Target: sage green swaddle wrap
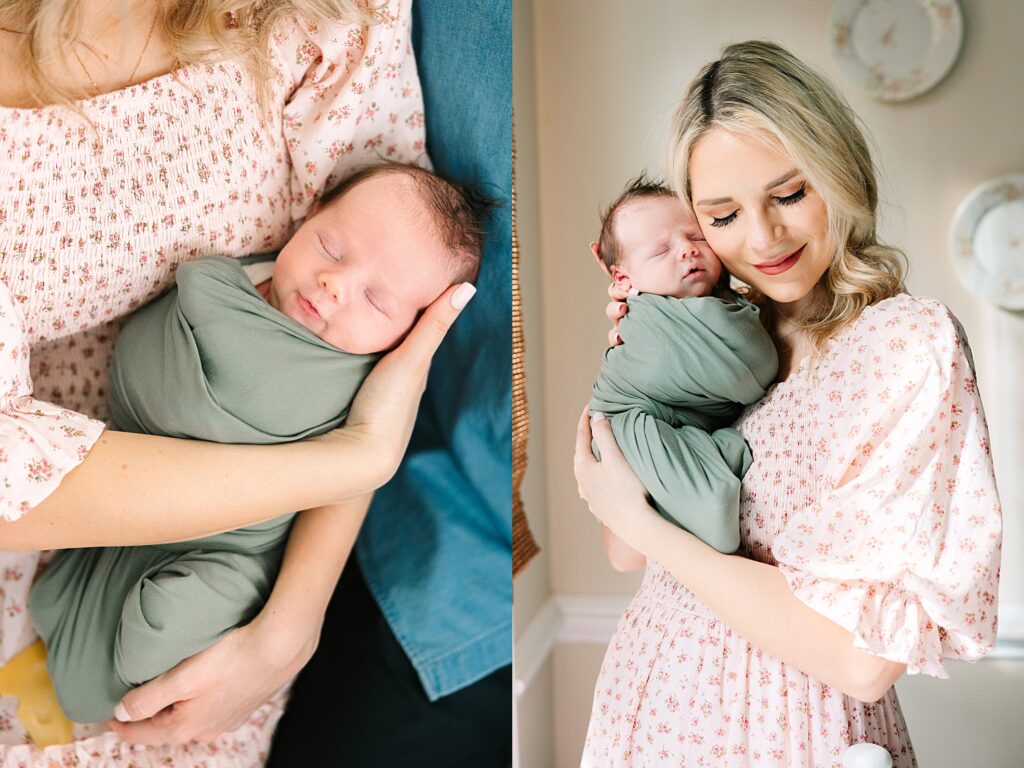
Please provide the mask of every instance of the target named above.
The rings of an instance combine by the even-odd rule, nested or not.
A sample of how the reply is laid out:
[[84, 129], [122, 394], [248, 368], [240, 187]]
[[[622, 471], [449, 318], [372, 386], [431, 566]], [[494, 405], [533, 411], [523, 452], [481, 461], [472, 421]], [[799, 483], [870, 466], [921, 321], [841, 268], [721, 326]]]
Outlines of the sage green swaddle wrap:
[[[237, 259], [209, 257], [180, 265], [175, 289], [131, 316], [118, 339], [111, 369], [111, 428], [119, 430], [232, 443], [265, 444], [291, 441], [330, 430], [344, 422], [351, 401], [379, 355], [355, 355], [340, 351], [270, 306], [254, 288]], [[47, 647], [49, 669], [65, 714], [80, 723], [111, 719], [115, 705], [127, 691], [171, 668], [254, 616], [268, 597], [279, 568], [292, 516], [288, 515], [261, 524], [201, 539], [168, 545], [67, 550], [59, 552], [32, 589], [30, 607], [33, 620]]]
[[648, 294], [628, 298], [628, 311], [618, 327], [623, 344], [608, 349], [593, 389], [590, 410], [607, 414], [619, 448], [653, 499], [658, 512], [722, 552], [734, 552], [739, 546], [738, 513], [740, 482], [751, 462], [750, 450], [739, 433], [729, 427], [744, 406], [760, 399], [777, 374], [778, 360], [772, 340], [759, 321], [759, 309], [743, 299], [733, 304], [714, 297], [674, 298]]

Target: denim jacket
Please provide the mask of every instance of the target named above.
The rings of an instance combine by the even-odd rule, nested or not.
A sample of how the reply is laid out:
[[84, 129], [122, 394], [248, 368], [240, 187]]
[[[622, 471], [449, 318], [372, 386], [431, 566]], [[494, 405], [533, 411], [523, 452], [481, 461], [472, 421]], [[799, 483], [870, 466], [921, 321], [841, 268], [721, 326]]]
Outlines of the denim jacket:
[[428, 151], [436, 169], [460, 181], [474, 182], [501, 205], [492, 215], [475, 296], [453, 326], [432, 363], [428, 385], [406, 457], [393, 480], [378, 491], [357, 543], [357, 557], [371, 591], [432, 700], [451, 693], [512, 662], [511, 509], [511, 0], [416, 0], [413, 9], [413, 39], [425, 99]]

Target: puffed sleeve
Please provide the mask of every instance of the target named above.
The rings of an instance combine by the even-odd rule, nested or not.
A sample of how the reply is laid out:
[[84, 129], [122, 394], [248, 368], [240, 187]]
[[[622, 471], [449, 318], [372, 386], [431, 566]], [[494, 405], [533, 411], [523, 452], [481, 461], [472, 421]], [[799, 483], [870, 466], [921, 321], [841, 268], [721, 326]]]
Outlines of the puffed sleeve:
[[283, 129], [292, 164], [292, 216], [297, 221], [305, 217], [316, 198], [351, 172], [369, 164], [383, 161], [422, 162], [425, 149], [423, 101], [411, 41], [411, 0], [391, 0], [375, 9], [378, 22], [366, 25], [333, 23], [294, 18], [276, 28], [271, 47], [287, 82], [283, 118]]
[[64, 476], [81, 462], [104, 429], [104, 424], [77, 413], [34, 399], [29, 371], [29, 347], [24, 334], [22, 319], [6, 285], [0, 282], [0, 479], [0, 520], [15, 520], [42, 501], [57, 487]]
[[907, 672], [947, 677], [943, 656], [974, 660], [991, 650], [995, 643], [1001, 518], [986, 425], [969, 349], [961, 327], [946, 307], [938, 302], [901, 295], [869, 308], [843, 342], [834, 345], [827, 376], [816, 382], [822, 393], [820, 449], [826, 460], [825, 487], [816, 502], [792, 516], [773, 544], [773, 552], [794, 593], [808, 605], [853, 633], [856, 647], [907, 666]]

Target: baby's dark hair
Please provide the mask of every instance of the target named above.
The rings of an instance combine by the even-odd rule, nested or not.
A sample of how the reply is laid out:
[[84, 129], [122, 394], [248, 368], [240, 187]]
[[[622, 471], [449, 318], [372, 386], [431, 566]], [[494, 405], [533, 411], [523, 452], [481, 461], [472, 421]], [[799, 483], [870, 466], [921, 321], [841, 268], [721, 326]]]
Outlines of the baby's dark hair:
[[395, 174], [407, 177], [413, 182], [433, 225], [452, 257], [449, 267], [452, 284], [476, 281], [479, 271], [488, 214], [497, 204], [471, 185], [456, 181], [413, 164], [385, 162], [361, 169], [324, 194], [320, 199], [321, 205], [326, 206], [340, 199], [359, 184], [377, 176]]
[[620, 263], [622, 256], [621, 247], [615, 234], [614, 224], [617, 212], [626, 204], [632, 201], [645, 198], [676, 197], [675, 192], [660, 180], [648, 177], [645, 172], [628, 182], [625, 188], [600, 216], [602, 226], [598, 241], [600, 258], [608, 269]]

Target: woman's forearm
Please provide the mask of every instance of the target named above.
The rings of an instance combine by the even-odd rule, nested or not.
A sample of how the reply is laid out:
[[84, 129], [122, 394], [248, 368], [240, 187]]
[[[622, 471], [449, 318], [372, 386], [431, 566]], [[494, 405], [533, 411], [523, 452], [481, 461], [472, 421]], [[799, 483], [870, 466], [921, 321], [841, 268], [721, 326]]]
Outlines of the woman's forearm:
[[372, 499], [372, 493], [343, 503], [309, 510], [298, 515], [292, 527], [281, 569], [270, 597], [260, 618], [275, 621], [281, 620], [284, 625], [300, 625], [313, 634], [314, 643], [318, 636], [323, 617], [340, 575], [351, 553], [358, 533]]
[[614, 534], [607, 525], [602, 524], [602, 541], [610, 563], [614, 569], [620, 572], [627, 572], [643, 569], [646, 565], [646, 557], [631, 547]]
[[238, 528], [290, 512], [313, 508], [364, 495], [387, 481], [393, 462], [340, 433], [295, 443], [265, 446], [229, 445], [108, 431], [104, 431], [83, 462], [69, 473], [46, 499], [15, 522], [0, 522], [0, 550], [24, 550], [149, 544], [190, 539]]
[[879, 699], [905, 670], [905, 665], [886, 660], [853, 647], [853, 635], [803, 603], [794, 595], [781, 571], [776, 567], [740, 556], [722, 554], [654, 514], [644, 516], [641, 530], [630, 536], [631, 542], [676, 576], [723, 621], [746, 640], [783, 661], [855, 698], [870, 702]]

